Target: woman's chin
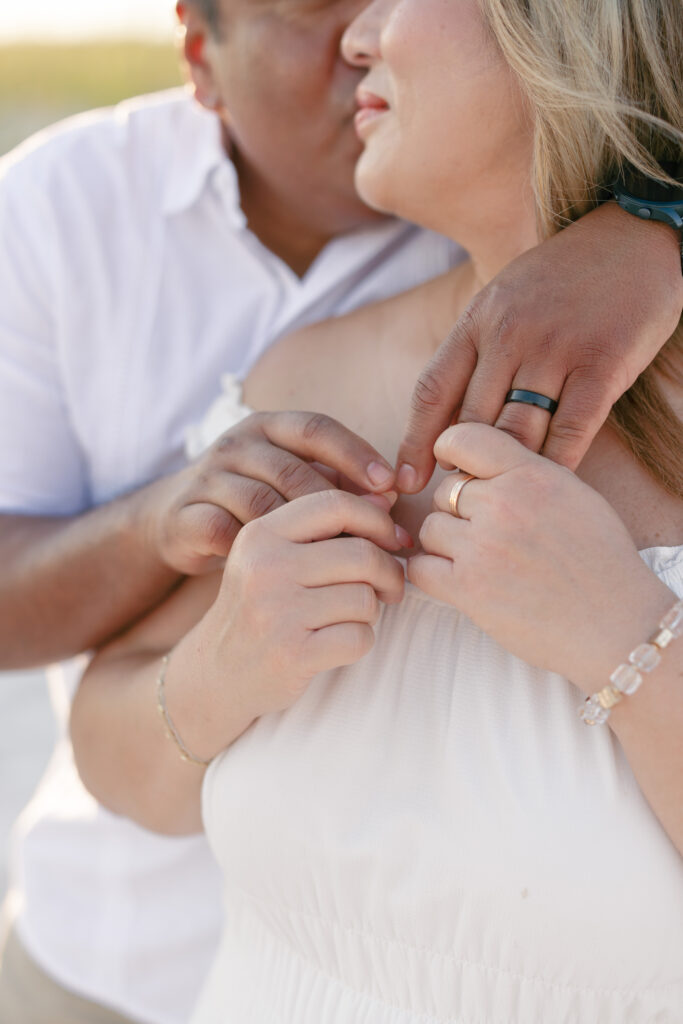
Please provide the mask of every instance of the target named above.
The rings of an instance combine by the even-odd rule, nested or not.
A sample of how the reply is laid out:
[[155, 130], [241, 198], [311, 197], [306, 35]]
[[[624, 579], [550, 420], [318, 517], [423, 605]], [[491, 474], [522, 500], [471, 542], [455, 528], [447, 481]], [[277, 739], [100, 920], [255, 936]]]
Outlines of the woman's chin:
[[380, 170], [364, 167], [364, 153], [356, 164], [355, 181], [356, 189], [361, 199], [370, 207], [382, 213], [402, 216], [401, 203], [396, 194], [395, 183], [391, 183], [389, 171]]

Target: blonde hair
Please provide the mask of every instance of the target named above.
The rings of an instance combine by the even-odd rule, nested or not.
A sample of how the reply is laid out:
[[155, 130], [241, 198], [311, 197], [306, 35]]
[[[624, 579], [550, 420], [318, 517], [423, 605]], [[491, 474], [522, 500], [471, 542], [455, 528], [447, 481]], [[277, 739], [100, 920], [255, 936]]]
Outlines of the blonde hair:
[[[605, 196], [626, 162], [661, 182], [673, 183], [662, 164], [683, 159], [683, 16], [680, 0], [480, 0], [491, 30], [507, 62], [516, 73], [530, 102], [535, 128], [533, 182], [541, 233], [547, 237], [594, 208]], [[683, 429], [657, 384], [662, 375], [683, 386], [683, 320], [655, 361], [614, 406], [610, 421], [629, 448], [668, 491], [683, 499]]]

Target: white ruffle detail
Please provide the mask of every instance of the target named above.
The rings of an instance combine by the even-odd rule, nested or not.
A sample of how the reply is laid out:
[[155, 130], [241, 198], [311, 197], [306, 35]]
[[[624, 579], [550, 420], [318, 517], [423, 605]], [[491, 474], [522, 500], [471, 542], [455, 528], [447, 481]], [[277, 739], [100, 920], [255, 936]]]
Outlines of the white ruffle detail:
[[243, 382], [234, 374], [228, 373], [221, 376], [221, 394], [212, 404], [201, 422], [188, 428], [185, 444], [186, 455], [190, 459], [196, 458], [215, 442], [223, 433], [252, 414], [253, 410], [242, 402]]

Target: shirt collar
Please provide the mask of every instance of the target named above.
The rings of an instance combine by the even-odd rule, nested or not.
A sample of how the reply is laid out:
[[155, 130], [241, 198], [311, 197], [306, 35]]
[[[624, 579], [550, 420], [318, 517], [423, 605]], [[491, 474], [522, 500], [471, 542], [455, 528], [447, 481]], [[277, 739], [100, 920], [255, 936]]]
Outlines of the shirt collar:
[[169, 216], [183, 212], [196, 202], [212, 179], [219, 183], [224, 202], [236, 215], [241, 214], [239, 190], [239, 185], [235, 168], [224, 146], [222, 123], [217, 115], [203, 109], [193, 98], [192, 105], [183, 123], [178, 128], [170, 171], [167, 177], [164, 191], [163, 212]]

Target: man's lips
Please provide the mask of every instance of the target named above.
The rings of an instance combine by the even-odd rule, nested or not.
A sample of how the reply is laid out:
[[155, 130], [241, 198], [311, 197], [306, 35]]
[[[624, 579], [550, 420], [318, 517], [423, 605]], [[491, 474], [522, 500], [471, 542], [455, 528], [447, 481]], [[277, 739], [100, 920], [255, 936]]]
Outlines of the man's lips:
[[356, 131], [362, 138], [366, 128], [389, 110], [389, 105], [383, 98], [371, 92], [365, 88], [359, 87], [356, 91], [356, 98], [358, 109], [354, 119]]

